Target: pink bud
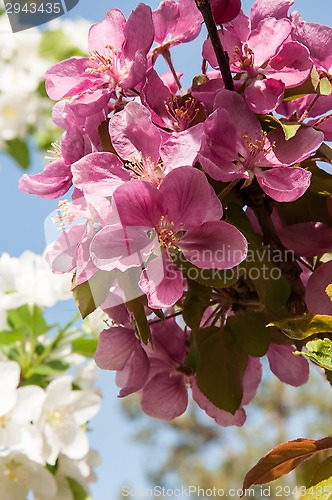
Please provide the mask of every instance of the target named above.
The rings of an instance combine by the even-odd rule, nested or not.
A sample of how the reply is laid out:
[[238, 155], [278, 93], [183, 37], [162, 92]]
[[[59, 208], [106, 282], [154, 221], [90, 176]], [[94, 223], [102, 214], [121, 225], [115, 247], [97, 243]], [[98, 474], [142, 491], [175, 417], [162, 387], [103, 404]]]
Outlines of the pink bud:
[[241, 9], [241, 0], [210, 0], [213, 15], [214, 19], [217, 24], [221, 24], [226, 23], [231, 21], [238, 16]]

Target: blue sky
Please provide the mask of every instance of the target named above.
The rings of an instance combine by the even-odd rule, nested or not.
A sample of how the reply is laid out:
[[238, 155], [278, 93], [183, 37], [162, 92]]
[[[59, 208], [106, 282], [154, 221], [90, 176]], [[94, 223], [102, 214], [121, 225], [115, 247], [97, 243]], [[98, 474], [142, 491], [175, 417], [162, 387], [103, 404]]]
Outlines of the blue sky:
[[[139, 488], [147, 485], [143, 472], [143, 464], [146, 458], [140, 447], [130, 442], [130, 437], [135, 429], [126, 421], [120, 411], [120, 400], [116, 398], [117, 391], [112, 373], [100, 372], [98, 383], [104, 395], [103, 407], [100, 413], [92, 422], [91, 445], [99, 450], [102, 457], [102, 465], [98, 471], [99, 481], [93, 488], [93, 500], [112, 500], [118, 498], [118, 493], [122, 486], [127, 485]], [[56, 208], [56, 202], [25, 195], [16, 189], [21, 172], [10, 159], [0, 155], [1, 215], [1, 230], [0, 253], [5, 251], [18, 257], [26, 248], [41, 254], [45, 245], [43, 226], [45, 218]], [[133, 0], [113, 1], [99, 0], [92, 5], [91, 0], [80, 0], [78, 6], [65, 16], [69, 18], [79, 18], [84, 17], [93, 21], [101, 20], [109, 9], [117, 7], [122, 9], [126, 15], [138, 4]], [[174, 49], [174, 61], [176, 69], [188, 73], [183, 82], [188, 85], [200, 66], [199, 48], [202, 37], [196, 43]], [[332, 16], [330, 0], [297, 0], [294, 8], [300, 11], [305, 20], [330, 24]], [[75, 313], [74, 303], [68, 302], [56, 307], [52, 315], [63, 316], [64, 321]], [[31, 174], [42, 170], [42, 160], [35, 151], [32, 160]], [[251, 3], [246, 0], [242, 5], [247, 13]], [[154, 8], [160, 3], [155, 0], [146, 2]]]

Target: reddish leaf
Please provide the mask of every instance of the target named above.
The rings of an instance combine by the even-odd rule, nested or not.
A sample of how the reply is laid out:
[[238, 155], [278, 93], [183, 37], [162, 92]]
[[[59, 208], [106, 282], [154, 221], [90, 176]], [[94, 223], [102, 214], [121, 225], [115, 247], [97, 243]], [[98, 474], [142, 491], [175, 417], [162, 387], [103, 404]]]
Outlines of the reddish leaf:
[[327, 437], [322, 439], [317, 440], [302, 438], [283, 443], [274, 448], [262, 458], [258, 462], [247, 474], [243, 483], [243, 490], [247, 489], [251, 486], [257, 484], [263, 484], [277, 479], [288, 473], [297, 467], [301, 463], [308, 458], [319, 451], [326, 449], [332, 448], [332, 437]]

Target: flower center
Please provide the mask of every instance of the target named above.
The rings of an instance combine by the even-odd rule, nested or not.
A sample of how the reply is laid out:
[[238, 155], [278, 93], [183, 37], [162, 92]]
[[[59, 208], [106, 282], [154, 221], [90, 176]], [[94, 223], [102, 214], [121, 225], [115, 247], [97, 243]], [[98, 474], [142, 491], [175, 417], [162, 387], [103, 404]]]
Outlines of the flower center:
[[[6, 463], [5, 467], [4, 474], [6, 477], [8, 479], [14, 482], [18, 482], [19, 479], [18, 478], [16, 471], [22, 465], [14, 460], [9, 461], [11, 462]], [[20, 483], [22, 481], [23, 477], [21, 477], [20, 479]]]
[[57, 211], [58, 215], [56, 217], [52, 217], [52, 223], [59, 224], [58, 231], [64, 229], [64, 227], [69, 225], [76, 221], [82, 219], [89, 220], [93, 217], [88, 209], [85, 210], [81, 209], [73, 204], [68, 202], [68, 200], [60, 200], [58, 203], [58, 207]]
[[242, 137], [247, 144], [247, 147], [250, 157], [253, 158], [257, 156], [258, 154], [262, 152], [266, 155], [276, 146], [275, 142], [270, 144], [269, 142], [266, 148], [267, 136], [267, 132], [261, 130], [261, 135], [257, 131], [255, 135], [258, 137], [256, 139], [251, 137], [246, 134]]
[[235, 47], [233, 55], [234, 64], [236, 64], [241, 70], [246, 71], [251, 70], [254, 66], [254, 53], [245, 43], [242, 48], [242, 50], [237, 46]]
[[46, 422], [53, 427], [58, 427], [62, 428], [66, 427], [68, 423], [71, 419], [70, 417], [70, 413], [68, 409], [62, 408], [54, 410], [50, 409], [45, 409], [46, 415]]
[[144, 158], [141, 152], [140, 154], [140, 158], [138, 158], [133, 155], [131, 156], [130, 161], [125, 164], [125, 167], [131, 171], [130, 174], [133, 180], [145, 180], [149, 182], [156, 187], [159, 187], [160, 183], [164, 176], [163, 169], [163, 164], [161, 160], [157, 165], [153, 162], [152, 163], [151, 157]]
[[187, 129], [191, 123], [196, 117], [199, 111], [198, 102], [196, 99], [190, 96], [185, 97], [179, 96], [173, 96], [167, 98], [165, 102], [165, 107], [169, 115], [173, 122], [173, 126], [175, 131], [182, 131]]
[[165, 248], [169, 248], [174, 245], [174, 244], [177, 240], [176, 234], [173, 229], [174, 227], [174, 222], [170, 222], [168, 221], [168, 217], [167, 215], [165, 216], [161, 216], [160, 221], [160, 222], [155, 228], [158, 234], [158, 236], [159, 242], [161, 247]]
[[90, 74], [100, 74], [98, 75], [106, 74], [110, 76], [117, 83], [125, 76], [127, 72], [127, 68], [121, 65], [121, 58], [118, 53], [117, 50], [110, 45], [105, 45], [106, 54], [101, 54], [96, 50], [92, 51], [92, 55], [89, 59], [91, 63], [91, 67], [86, 69], [85, 71]]
[[9, 416], [5, 415], [4, 415], [0, 417], [0, 427], [5, 428], [10, 419]]

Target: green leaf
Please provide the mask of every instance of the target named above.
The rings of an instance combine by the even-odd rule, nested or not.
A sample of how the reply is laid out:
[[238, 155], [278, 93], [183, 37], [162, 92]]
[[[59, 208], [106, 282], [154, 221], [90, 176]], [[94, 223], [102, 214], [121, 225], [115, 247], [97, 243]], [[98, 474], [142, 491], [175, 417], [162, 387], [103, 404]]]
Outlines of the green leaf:
[[273, 255], [269, 248], [263, 245], [262, 238], [254, 232], [248, 218], [239, 205], [231, 203], [228, 208], [227, 215], [228, 221], [239, 229], [244, 235], [248, 242], [248, 255], [245, 261], [238, 266], [240, 270], [243, 270], [243, 278], [249, 280], [256, 290], [267, 311], [274, 311], [283, 307], [287, 301], [290, 294], [290, 287], [288, 281], [281, 273], [276, 261], [273, 261]]
[[327, 458], [327, 459], [320, 463], [320, 464], [317, 468], [312, 478], [311, 478], [309, 486], [312, 486], [317, 484], [327, 479], [330, 479], [332, 475], [332, 456], [331, 456]]
[[19, 330], [10, 330], [8, 331], [0, 331], [0, 345], [6, 345], [21, 341], [25, 339], [26, 335], [25, 331]]
[[73, 281], [73, 287], [72, 289], [74, 298], [83, 319], [96, 309], [100, 305], [101, 305], [108, 295], [110, 288], [116, 277], [117, 270], [109, 272], [105, 271], [98, 271], [87, 281], [75, 287], [75, 277]]
[[280, 320], [269, 323], [267, 326], [275, 326], [281, 330], [284, 334], [293, 339], [302, 340], [308, 337], [316, 334], [329, 332], [332, 333], [332, 316], [326, 315], [320, 315], [312, 313], [309, 313], [302, 316], [293, 318], [284, 318]]
[[13, 158], [24, 171], [29, 167], [30, 163], [30, 155], [28, 146], [25, 140], [18, 138], [14, 138], [16, 139], [9, 140], [5, 142], [5, 152]]
[[40, 55], [44, 58], [59, 61], [66, 59], [73, 56], [77, 56], [84, 55], [78, 48], [74, 46], [69, 36], [65, 34], [62, 30], [54, 30], [50, 31], [42, 31], [42, 38], [40, 46]]
[[39, 375], [43, 376], [58, 375], [63, 372], [70, 368], [70, 364], [64, 361], [59, 359], [54, 359], [56, 360], [51, 360], [37, 366], [33, 366], [29, 369], [28, 376], [29, 378], [33, 375]]
[[331, 498], [332, 494], [332, 477], [329, 477], [329, 478], [318, 483], [313, 486], [308, 487], [304, 495], [301, 495], [301, 499], [308, 500], [327, 500]]
[[332, 163], [332, 151], [331, 147], [326, 144], [327, 143], [322, 143], [322, 144], [320, 147], [317, 152], [320, 157], [322, 157], [323, 160], [329, 162], [327, 163]]
[[146, 317], [144, 306], [140, 298], [138, 298], [133, 300], [126, 302], [126, 306], [131, 313], [133, 314], [139, 336], [144, 344], [148, 344], [151, 339], [151, 335], [149, 323]]
[[310, 190], [322, 196], [330, 196], [332, 193], [332, 175], [317, 167], [310, 167], [308, 170], [312, 172], [311, 182], [310, 186]]
[[249, 309], [243, 313], [234, 316], [230, 316], [227, 320], [226, 329], [229, 330], [241, 349], [251, 356], [260, 357], [266, 354], [270, 343], [271, 335], [270, 331], [266, 327], [266, 318], [264, 314], [260, 312], [256, 312]]
[[319, 440], [308, 439], [302, 438], [280, 444], [274, 448], [267, 454], [259, 460], [257, 464], [247, 473], [243, 483], [243, 490], [250, 488], [253, 485], [264, 484], [279, 478], [287, 474], [294, 469], [305, 460], [319, 451], [332, 448], [332, 437], [327, 437]]
[[298, 130], [300, 129], [301, 125], [300, 123], [294, 122], [289, 122], [281, 121], [282, 125], [282, 129], [283, 129], [286, 141], [287, 141], [295, 136]]
[[332, 371], [332, 341], [327, 338], [323, 339], [318, 339], [310, 341], [306, 344], [307, 351], [301, 351], [296, 353], [307, 357], [314, 363], [322, 368], [327, 370]]
[[247, 355], [239, 349], [236, 343], [228, 331], [223, 331], [219, 328], [215, 327], [209, 327], [198, 331], [195, 337], [200, 360], [196, 372], [198, 386], [202, 393], [216, 406], [221, 409], [234, 414], [241, 404], [243, 393], [243, 387], [242, 383], [247, 364]]
[[24, 305], [16, 309], [12, 309], [7, 311], [7, 316], [9, 325], [15, 330], [18, 331], [23, 332], [27, 335], [31, 335], [37, 337], [44, 334], [53, 327], [47, 325], [43, 315], [43, 311], [39, 307], [35, 305], [31, 307], [28, 305]]
[[331, 88], [331, 84], [328, 78], [326, 77], [325, 77], [320, 80], [319, 89], [320, 96], [321, 95], [326, 96], [330, 95], [332, 90]]
[[73, 352], [83, 355], [83, 356], [92, 358], [94, 356], [97, 346], [98, 342], [98, 338], [88, 338], [80, 337], [72, 341], [72, 346]]
[[221, 271], [223, 270], [199, 268], [185, 259], [184, 255], [180, 252], [172, 255], [174, 264], [184, 275], [188, 279], [196, 282], [207, 287], [225, 288], [232, 286], [238, 279], [242, 273], [237, 266], [232, 269]]
[[272, 130], [280, 128], [282, 128], [282, 124], [280, 120], [274, 116], [269, 114], [267, 115], [256, 115], [259, 120], [261, 124], [263, 130], [268, 133]]
[[193, 281], [188, 279], [188, 291], [184, 302], [183, 309], [183, 318], [187, 325], [193, 330], [199, 328], [202, 317], [209, 303], [211, 297], [212, 289]]
[[90, 496], [85, 489], [81, 483], [70, 477], [66, 477], [67, 480], [69, 484], [69, 486], [73, 496], [73, 500], [92, 500]]

